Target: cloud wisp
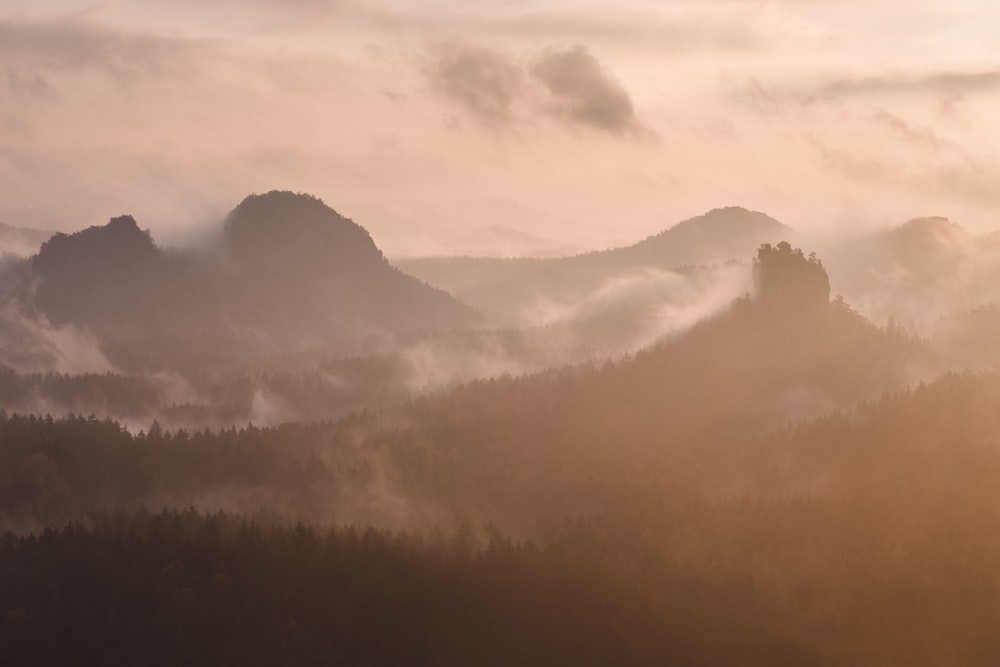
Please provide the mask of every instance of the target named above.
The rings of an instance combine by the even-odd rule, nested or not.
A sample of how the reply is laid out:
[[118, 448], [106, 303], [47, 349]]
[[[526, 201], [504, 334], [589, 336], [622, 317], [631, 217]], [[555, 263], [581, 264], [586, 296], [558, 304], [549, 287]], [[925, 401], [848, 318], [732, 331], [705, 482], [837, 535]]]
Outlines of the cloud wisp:
[[432, 46], [424, 69], [433, 90], [477, 120], [492, 127], [509, 127], [534, 118], [544, 118], [572, 126], [594, 129], [617, 135], [649, 136], [649, 132], [640, 121], [629, 93], [607, 68], [582, 44], [564, 48], [548, 48], [528, 59], [521, 59], [503, 52], [460, 42], [449, 42]]

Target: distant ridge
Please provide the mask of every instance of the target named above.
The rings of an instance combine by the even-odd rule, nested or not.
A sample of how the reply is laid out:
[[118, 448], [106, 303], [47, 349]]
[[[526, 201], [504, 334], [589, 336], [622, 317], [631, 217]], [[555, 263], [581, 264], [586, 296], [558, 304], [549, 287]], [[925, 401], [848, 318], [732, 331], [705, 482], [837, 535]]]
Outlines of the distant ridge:
[[736, 206], [715, 209], [686, 220], [632, 245], [559, 258], [531, 259], [504, 259], [465, 257], [446, 257], [400, 260], [399, 267], [431, 284], [439, 286], [481, 308], [510, 308], [540, 296], [547, 298], [572, 298], [574, 294], [591, 289], [614, 276], [643, 269], [672, 270], [682, 267], [718, 264], [730, 261], [749, 261], [761, 244], [777, 242], [794, 235], [791, 228], [763, 213]]
[[781, 240], [792, 233], [792, 229], [764, 213], [735, 206], [713, 209], [702, 215], [687, 219], [633, 245], [579, 255], [577, 261], [600, 258], [613, 264], [626, 263], [637, 263], [664, 268], [747, 259], [754, 254], [761, 243]]

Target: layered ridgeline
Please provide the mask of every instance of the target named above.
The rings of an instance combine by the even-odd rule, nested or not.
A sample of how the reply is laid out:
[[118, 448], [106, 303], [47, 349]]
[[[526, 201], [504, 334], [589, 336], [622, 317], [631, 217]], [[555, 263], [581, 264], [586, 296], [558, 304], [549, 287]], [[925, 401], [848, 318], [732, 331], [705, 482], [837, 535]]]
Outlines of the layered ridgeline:
[[[821, 261], [783, 244], [761, 247], [754, 264], [756, 293], [718, 316], [617, 363], [556, 370], [530, 377], [483, 382], [381, 413], [368, 412], [335, 422], [191, 433], [159, 429], [132, 436], [110, 421], [0, 416], [0, 522], [20, 532], [77, 519], [92, 523], [32, 538], [7, 537], [0, 545], [0, 655], [10, 662], [59, 664], [72, 654], [106, 664], [185, 660], [330, 662], [364, 660], [372, 664], [478, 664], [497, 659], [515, 664], [994, 664], [1000, 654], [995, 631], [1000, 554], [996, 540], [1000, 377], [953, 375], [905, 390], [921, 345], [870, 324], [830, 293]], [[184, 512], [150, 515], [142, 506], [234, 511], [257, 521]], [[287, 518], [356, 526], [327, 532], [280, 526]], [[90, 511], [121, 509], [132, 516], [92, 515]], [[396, 538], [362, 526], [405, 531]]]
[[[266, 366], [234, 366], [233, 372], [217, 373], [221, 361], [235, 355], [233, 343], [161, 337], [148, 345], [143, 337], [115, 338], [111, 349], [137, 369], [129, 372], [81, 373], [71, 368], [55, 374], [0, 369], [0, 407], [14, 412], [97, 413], [144, 429], [154, 418], [171, 428], [251, 423], [266, 425], [287, 421], [336, 418], [356, 409], [385, 405], [480, 378], [538, 373], [541, 368], [565, 366], [551, 361], [573, 357], [578, 346], [616, 340], [615, 332], [645, 337], [646, 343], [615, 363], [589, 362], [498, 385], [535, 397], [527, 407], [560, 404], [573, 424], [572, 412], [618, 403], [617, 392], [627, 399], [619, 410], [649, 408], [666, 395], [685, 405], [670, 422], [675, 433], [686, 432], [688, 423], [711, 424], [722, 404], [734, 409], [730, 417], [751, 428], [776, 424], [775, 419], [804, 416], [886, 390], [950, 367], [946, 356], [898, 333], [880, 330], [839, 300], [830, 303], [830, 284], [822, 263], [784, 244], [762, 246], [746, 272], [746, 290], [756, 292], [756, 297], [735, 299], [722, 289], [709, 300], [702, 293], [689, 311], [672, 311], [664, 320], [629, 315], [627, 293], [605, 311], [582, 312], [573, 338], [565, 328], [550, 326], [531, 331], [456, 332], [426, 336], [410, 341], [395, 339], [389, 352], [373, 356], [298, 362], [294, 356], [282, 356]], [[188, 369], [175, 375], [140, 370], [160, 348], [160, 361], [174, 353], [173, 367]], [[563, 392], [562, 378], [582, 372], [588, 379]], [[51, 346], [66, 345], [57, 333], [33, 330]], [[82, 363], [86, 349], [70, 348], [73, 358]], [[563, 394], [587, 399], [581, 404], [562, 401]]]
[[924, 217], [844, 241], [828, 253], [828, 262], [836, 289], [868, 316], [884, 322], [891, 318], [902, 325], [927, 335], [934, 333], [940, 322], [991, 304], [1000, 304], [1000, 235], [996, 232], [975, 236], [961, 226], [943, 217]]
[[[310, 454], [329, 433], [316, 429], [248, 430], [207, 437], [154, 433], [136, 440], [98, 422], [0, 419], [0, 443], [23, 443], [16, 491], [45, 488], [50, 501], [72, 492], [79, 476], [65, 476], [68, 463], [91, 473], [96, 493], [105, 479], [135, 489], [188, 471], [188, 483], [218, 478], [268, 481], [258, 491], [291, 503], [315, 492], [318, 479], [337, 474], [329, 507], [398, 511], [406, 531], [395, 537], [360, 525], [331, 531], [273, 525], [273, 517], [200, 516], [193, 511], [97, 517], [93, 524], [0, 541], [0, 658], [6, 664], [199, 664], [209, 655], [215, 662], [386, 665], [551, 664], [854, 665], [994, 665], [1000, 658], [995, 603], [1000, 591], [1000, 546], [995, 538], [998, 515], [1000, 376], [955, 376], [763, 438], [735, 438], [700, 448], [695, 456], [621, 475], [593, 466], [583, 480], [575, 468], [557, 475], [536, 475], [528, 468], [488, 469], [488, 475], [545, 488], [546, 498], [576, 507], [568, 517], [537, 523], [532, 543], [487, 525], [488, 514], [457, 530], [439, 511], [428, 516], [449, 538], [426, 527], [371, 463], [340, 467]], [[414, 443], [408, 476], [413, 490], [454, 485], [456, 465], [446, 454], [429, 460], [425, 443]], [[141, 463], [115, 479], [102, 464], [112, 450]], [[354, 422], [332, 437], [342, 451], [360, 425]], [[11, 497], [12, 467], [0, 467], [5, 499]], [[165, 471], [152, 464], [164, 459], [175, 463]], [[475, 491], [475, 478], [460, 486]]]
[[356, 353], [383, 333], [418, 330], [447, 330], [473, 324], [476, 313], [446, 293], [425, 284], [391, 266], [364, 229], [311, 196], [276, 191], [248, 197], [228, 215], [219, 240], [211, 247], [194, 250], [164, 250], [128, 215], [73, 234], [56, 234], [19, 268], [7, 270], [6, 309], [30, 319], [34, 326], [69, 327], [95, 335], [115, 363], [155, 359], [178, 349], [192, 356], [227, 358], [242, 354], [275, 355], [320, 345], [341, 353]]
[[[46, 481], [10, 490], [8, 520], [53, 522], [81, 517], [88, 509], [190, 504], [207, 509], [270, 510], [309, 520], [367, 521], [393, 526], [434, 517], [459, 520], [484, 516], [509, 528], [528, 531], [536, 520], [601, 509], [601, 496], [585, 492], [601, 477], [616, 483], [664, 466], [678, 482], [714, 448], [909, 386], [926, 361], [922, 344], [878, 328], [837, 300], [829, 301], [829, 284], [821, 263], [783, 244], [762, 247], [755, 263], [758, 291], [754, 299], [741, 299], [722, 314], [620, 361], [555, 369], [531, 376], [476, 382], [445, 393], [330, 423], [237, 433], [183, 435], [162, 447], [159, 429], [139, 439], [143, 447], [132, 447], [133, 438], [113, 425], [90, 424], [99, 447], [41, 447], [54, 469], [59, 489], [50, 489]], [[33, 469], [30, 447], [7, 449], [3, 470]], [[51, 428], [62, 434], [47, 442], [56, 443], [82, 427], [69, 423]]]
[[778, 241], [789, 236], [791, 229], [765, 214], [738, 207], [714, 209], [703, 215], [683, 221], [657, 234], [629, 246], [559, 258], [514, 258], [456, 257], [400, 259], [396, 263], [409, 273], [446, 289], [478, 307], [509, 315], [539, 302], [576, 303], [615, 281], [653, 272], [679, 272], [690, 275], [695, 272], [694, 267], [705, 267], [743, 260], [752, 255], [760, 244]]

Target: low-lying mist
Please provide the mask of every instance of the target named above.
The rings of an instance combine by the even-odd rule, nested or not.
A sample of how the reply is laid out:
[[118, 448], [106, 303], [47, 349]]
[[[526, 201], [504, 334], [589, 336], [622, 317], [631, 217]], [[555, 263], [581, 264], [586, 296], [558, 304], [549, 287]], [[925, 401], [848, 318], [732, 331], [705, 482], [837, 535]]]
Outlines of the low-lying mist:
[[[769, 237], [789, 230], [762, 214], [724, 208], [630, 247], [562, 259], [427, 261], [417, 266], [455, 284], [474, 274], [482, 279], [459, 299], [392, 267], [360, 228], [310, 198], [273, 192], [247, 201], [208, 247], [164, 252], [129, 217], [47, 242], [35, 257], [5, 263], [0, 294], [0, 604], [0, 661], [73, 646], [102, 663], [105, 649], [73, 638], [64, 626], [94, 628], [87, 637], [130, 637], [165, 646], [150, 629], [165, 623], [186, 639], [163, 656], [216, 656], [214, 628], [261, 655], [323, 664], [382, 655], [386, 663], [473, 664], [495, 659], [498, 640], [516, 664], [748, 664], [992, 664], [995, 660], [996, 540], [1000, 376], [956, 371], [988, 368], [1000, 359], [997, 313], [989, 249], [953, 236], [941, 221], [922, 222], [819, 257]], [[747, 227], [752, 252], [738, 253], [718, 240]], [[382, 622], [402, 633], [389, 650]], [[531, 636], [530, 646], [496, 638]]]
[[[279, 192], [247, 200], [220, 230], [183, 252], [162, 252], [126, 217], [46, 245], [40, 258], [10, 260], [4, 268], [4, 305], [0, 312], [1, 410], [40, 414], [93, 414], [116, 419], [138, 431], [155, 421], [168, 428], [216, 428], [252, 423], [263, 427], [290, 421], [336, 419], [354, 411], [398, 404], [483, 379], [524, 376], [567, 365], [600, 363], [630, 355], [724, 311], [736, 300], [753, 292], [748, 257], [664, 268], [684, 257], [719, 258], [789, 229], [759, 213], [723, 208], [629, 247], [558, 260], [414, 260], [403, 264], [453, 287], [468, 284], [466, 306], [451, 306], [441, 292], [424, 292], [415, 281], [399, 283], [405, 293], [429, 298], [434, 308], [480, 308], [476, 321], [458, 319], [417, 327], [373, 304], [391, 299], [396, 269], [372, 281], [373, 303], [361, 309], [330, 292], [337, 327], [329, 328], [322, 304], [302, 298], [308, 282], [323, 283], [321, 262], [296, 277], [292, 268], [314, 233], [309, 225], [276, 225], [273, 216], [301, 215], [321, 229], [336, 224], [372, 252], [371, 276], [389, 266], [360, 229], [311, 198]], [[953, 369], [990, 369], [1000, 361], [995, 310], [1000, 299], [999, 246], [991, 236], [973, 237], [944, 219], [928, 218], [862, 237], [817, 242], [830, 275], [831, 290], [872, 321], [925, 341], [924, 352], [906, 374], [908, 384]], [[808, 386], [788, 390], [788, 417], [811, 416], [823, 403]], [[220, 326], [206, 326], [210, 301], [234, 293]], [[121, 275], [109, 283], [88, 276], [110, 260]], [[259, 239], [275, 234], [287, 236], [289, 245], [278, 254]], [[261, 275], [241, 285], [235, 282], [246, 263]], [[72, 265], [55, 268], [55, 252], [75, 252]], [[341, 290], [345, 267], [339, 267], [330, 289]], [[736, 231], [747, 236], [737, 244], [718, 240]], [[164, 311], [154, 316], [147, 305], [156, 298]], [[68, 302], [60, 284], [81, 294]], [[280, 304], [287, 285], [292, 311]], [[129, 311], [128, 300], [139, 298], [139, 310]], [[141, 255], [147, 259], [129, 270], [129, 262]], [[118, 281], [133, 282], [124, 293]]]

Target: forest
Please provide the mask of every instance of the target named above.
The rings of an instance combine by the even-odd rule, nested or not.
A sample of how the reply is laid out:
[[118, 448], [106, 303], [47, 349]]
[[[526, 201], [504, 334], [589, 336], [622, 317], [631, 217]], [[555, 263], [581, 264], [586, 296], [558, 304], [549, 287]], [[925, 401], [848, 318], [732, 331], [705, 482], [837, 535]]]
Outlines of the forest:
[[[36, 255], [7, 266], [0, 394], [0, 663], [12, 665], [257, 664], [989, 665], [1000, 661], [1000, 381], [996, 302], [970, 296], [934, 322], [904, 320], [910, 303], [870, 292], [856, 305], [842, 295], [844, 267], [770, 236], [789, 229], [764, 215], [724, 208], [624, 250], [541, 262], [505, 296], [502, 276], [483, 281], [482, 302], [465, 303], [390, 266], [363, 229], [312, 197], [273, 193], [249, 198], [228, 218], [220, 245], [186, 252], [163, 251], [129, 218], [47, 241]], [[539, 280], [539, 302], [554, 307], [580, 298], [590, 305], [559, 320], [517, 325], [530, 280]], [[350, 262], [324, 277], [317, 293], [299, 294], [323, 269], [322, 245], [357, 244]], [[357, 271], [379, 276], [370, 298], [343, 295]], [[930, 251], [912, 238], [938, 221], [905, 228], [905, 262]], [[217, 303], [229, 303], [226, 315], [187, 330], [182, 322]], [[755, 250], [743, 256], [747, 240], [712, 246], [743, 219]], [[172, 284], [212, 276], [192, 303]], [[470, 272], [468, 261], [423, 265], [428, 270]], [[97, 362], [86, 369], [64, 364], [83, 350]], [[94, 292], [81, 301], [60, 290], [67, 284]], [[239, 303], [226, 295], [255, 273]], [[865, 272], [894, 255], [879, 246]], [[632, 292], [637, 269], [657, 277]], [[642, 325], [649, 340], [618, 334]], [[103, 271], [110, 257], [141, 252]], [[160, 308], [168, 331], [144, 310]], [[424, 306], [399, 312], [415, 293]]]

